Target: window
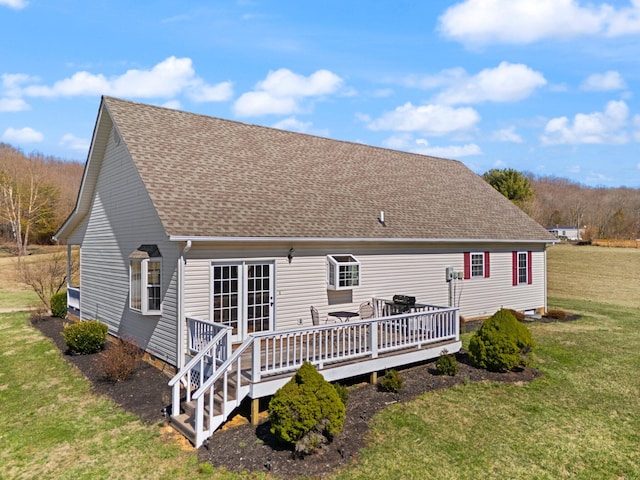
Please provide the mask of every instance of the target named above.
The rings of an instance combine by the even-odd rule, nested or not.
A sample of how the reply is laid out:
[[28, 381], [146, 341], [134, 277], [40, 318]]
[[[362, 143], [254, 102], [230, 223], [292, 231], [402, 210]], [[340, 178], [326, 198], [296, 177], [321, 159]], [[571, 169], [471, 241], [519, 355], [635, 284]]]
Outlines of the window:
[[130, 262], [130, 308], [140, 312], [144, 315], [159, 315], [161, 312], [161, 255], [156, 245], [142, 245], [129, 256]]
[[489, 278], [490, 274], [490, 261], [489, 252], [464, 252], [464, 279], [479, 278]]
[[522, 284], [532, 284], [532, 254], [531, 250], [526, 252], [513, 252], [513, 266], [512, 264], [513, 282], [514, 286]]
[[360, 262], [352, 255], [347, 254], [345, 255], [328, 255], [328, 279], [327, 277], [328, 288], [332, 290], [338, 290], [349, 289], [360, 286]]

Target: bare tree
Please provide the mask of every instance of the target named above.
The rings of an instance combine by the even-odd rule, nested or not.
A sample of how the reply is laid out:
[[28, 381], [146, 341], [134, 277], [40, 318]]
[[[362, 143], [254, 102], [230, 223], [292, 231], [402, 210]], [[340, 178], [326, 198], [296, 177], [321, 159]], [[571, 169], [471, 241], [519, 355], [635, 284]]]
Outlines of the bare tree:
[[23, 255], [27, 254], [27, 248], [32, 228], [45, 220], [46, 217], [51, 217], [55, 208], [56, 194], [55, 188], [47, 182], [46, 164], [43, 158], [39, 156], [26, 157], [16, 150], [8, 146], [0, 145], [0, 221], [6, 223], [10, 226], [11, 235], [15, 244], [18, 255]]
[[[63, 290], [67, 283], [67, 256], [65, 250], [60, 250], [51, 254], [32, 256], [19, 256], [16, 265], [17, 274], [19, 281], [30, 286], [38, 296], [44, 306], [50, 310], [50, 300], [53, 295]], [[77, 256], [71, 256], [71, 275], [73, 276], [78, 269], [78, 260]]]

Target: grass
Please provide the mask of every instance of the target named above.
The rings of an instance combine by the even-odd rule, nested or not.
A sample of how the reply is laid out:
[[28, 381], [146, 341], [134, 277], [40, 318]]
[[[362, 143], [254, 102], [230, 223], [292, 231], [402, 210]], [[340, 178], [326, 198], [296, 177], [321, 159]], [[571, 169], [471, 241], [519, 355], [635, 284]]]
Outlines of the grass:
[[[125, 412], [106, 398], [100, 398], [91, 394], [89, 383], [62, 359], [59, 351], [36, 330], [28, 325], [26, 313], [0, 314], [0, 350], [2, 357], [0, 364], [0, 423], [3, 427], [0, 431], [0, 478], [24, 479], [31, 478], [47, 479], [70, 478], [78, 479], [141, 478], [192, 479], [200, 476], [195, 452], [183, 450], [156, 426], [152, 427], [145, 425], [136, 417]], [[215, 476], [205, 478], [237, 478], [219, 471]]]
[[[358, 462], [333, 476], [340, 479], [437, 478], [465, 479], [480, 478], [587, 479], [640, 478], [640, 418], [637, 399], [640, 395], [640, 330], [636, 328], [640, 276], [635, 272], [623, 279], [624, 268], [638, 264], [640, 251], [564, 246], [551, 247], [548, 258], [550, 306], [583, 314], [577, 322], [534, 324], [530, 327], [537, 341], [536, 364], [543, 376], [530, 384], [512, 385], [467, 382], [453, 389], [429, 393], [410, 403], [394, 405], [373, 420], [370, 446], [364, 450]], [[66, 364], [54, 346], [28, 325], [23, 314], [0, 314], [0, 425], [0, 478], [247, 478], [222, 472], [207, 465], [198, 465], [195, 453], [183, 451], [161, 434], [158, 426], [149, 427], [105, 399], [92, 396], [88, 383]]]
[[638, 274], [638, 268], [640, 264], [640, 249], [626, 248], [612, 248], [589, 246], [576, 246], [568, 244], [561, 244], [551, 247], [548, 251], [548, 295], [552, 298], [567, 298], [616, 304], [640, 308], [640, 278]]
[[[362, 462], [337, 478], [449, 478], [462, 479], [485, 478], [583, 478], [587, 479], [640, 478], [640, 420], [636, 401], [640, 392], [640, 377], [636, 373], [640, 367], [640, 333], [636, 333], [636, 311], [632, 308], [593, 303], [580, 321], [573, 323], [536, 324], [531, 329], [539, 344], [537, 356], [542, 378], [525, 385], [469, 384], [449, 390], [427, 394], [414, 402], [389, 409], [374, 419], [373, 445], [364, 452]], [[574, 310], [581, 309], [582, 302], [558, 301], [558, 307]]]

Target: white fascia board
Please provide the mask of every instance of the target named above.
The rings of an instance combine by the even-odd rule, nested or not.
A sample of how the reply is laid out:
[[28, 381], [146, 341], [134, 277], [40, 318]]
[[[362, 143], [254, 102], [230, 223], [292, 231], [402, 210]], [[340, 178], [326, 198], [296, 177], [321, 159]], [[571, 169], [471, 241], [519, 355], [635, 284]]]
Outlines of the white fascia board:
[[279, 242], [312, 243], [326, 243], [330, 242], [341, 243], [464, 243], [483, 244], [488, 243], [511, 244], [515, 243], [528, 244], [536, 243], [545, 244], [559, 243], [559, 240], [537, 240], [511, 239], [507, 240], [503, 239], [449, 239], [427, 238], [346, 238], [342, 237], [338, 238], [306, 237], [236, 237], [202, 236], [197, 237], [189, 236], [170, 235], [168, 240], [176, 242], [207, 242], [211, 243], [222, 242], [262, 243]]

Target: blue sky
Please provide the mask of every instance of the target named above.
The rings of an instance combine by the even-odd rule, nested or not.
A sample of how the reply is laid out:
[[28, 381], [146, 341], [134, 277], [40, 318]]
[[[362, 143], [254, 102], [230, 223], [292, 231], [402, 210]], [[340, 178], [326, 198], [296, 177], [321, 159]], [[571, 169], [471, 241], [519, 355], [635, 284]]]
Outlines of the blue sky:
[[575, 0], [341, 1], [304, 2], [287, 0], [153, 1], [0, 0], [0, 139], [25, 151], [85, 161], [102, 94], [209, 115], [340, 139], [461, 160], [479, 175], [492, 168], [512, 168], [537, 174], [564, 177], [590, 186], [640, 186], [640, 0], [589, 2]]

